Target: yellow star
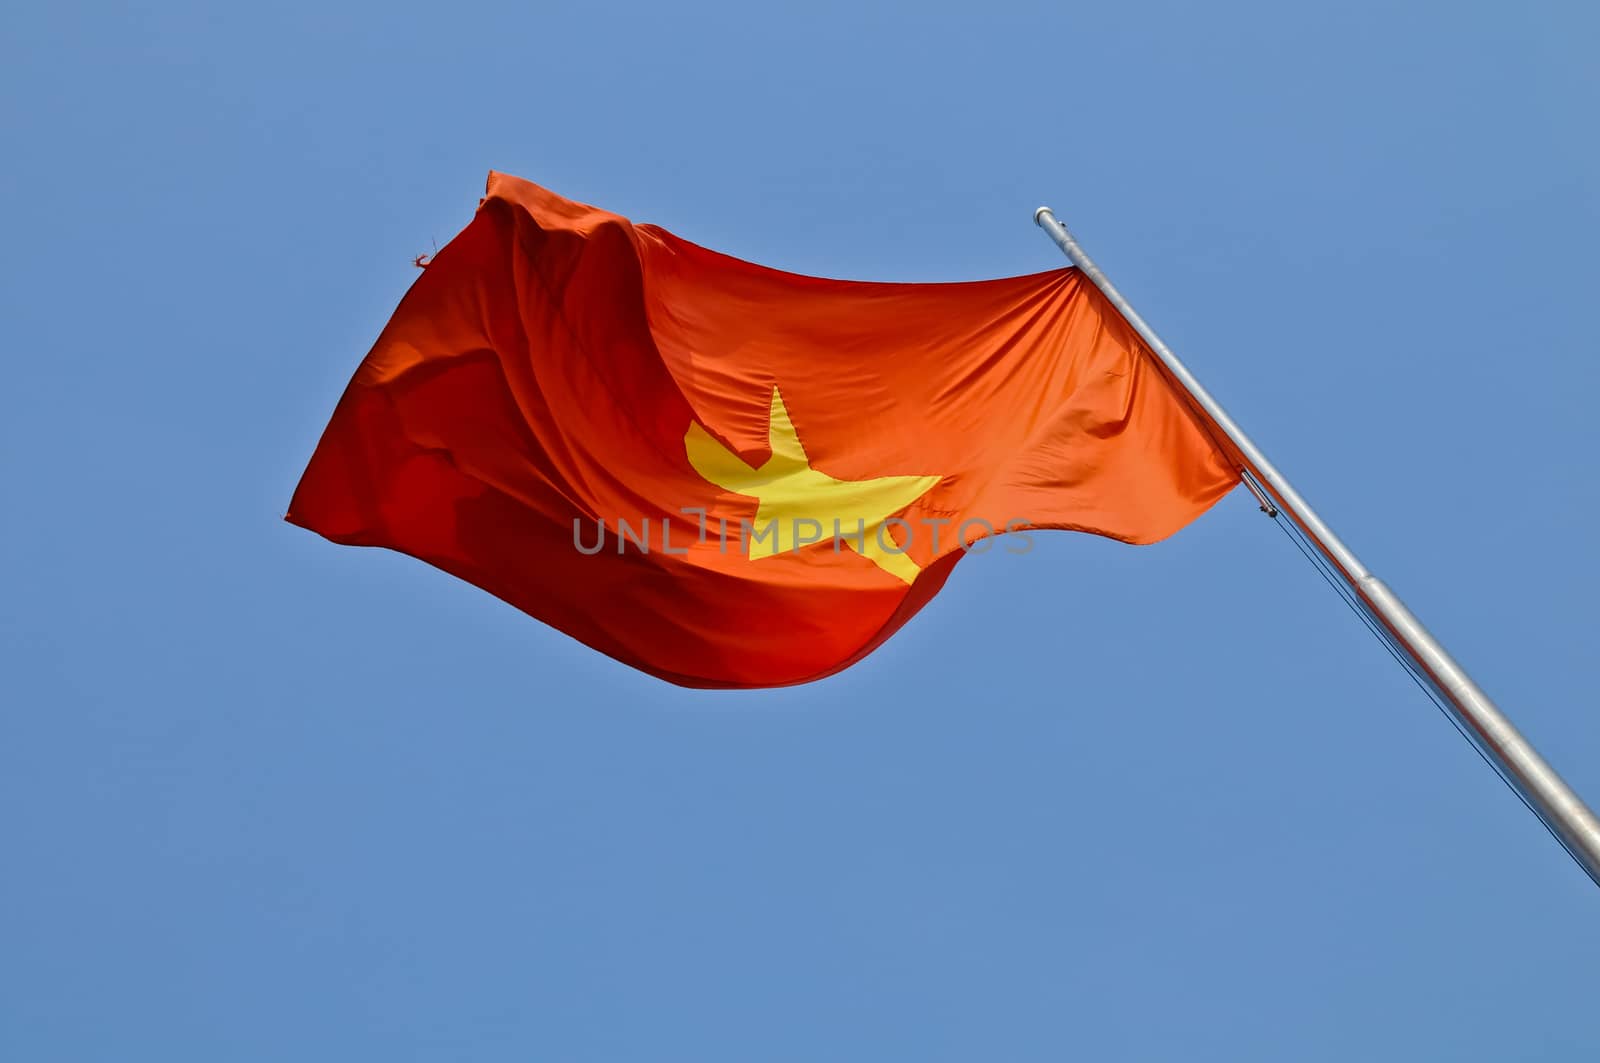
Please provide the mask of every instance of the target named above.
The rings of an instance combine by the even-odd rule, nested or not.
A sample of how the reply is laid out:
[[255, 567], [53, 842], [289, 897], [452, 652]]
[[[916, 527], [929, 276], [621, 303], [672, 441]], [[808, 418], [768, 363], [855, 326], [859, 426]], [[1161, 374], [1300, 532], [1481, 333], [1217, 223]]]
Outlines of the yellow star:
[[938, 476], [891, 476], [844, 482], [813, 469], [777, 389], [773, 391], [769, 424], [770, 458], [758, 468], [752, 468], [695, 422], [691, 422], [685, 438], [688, 460], [701, 477], [727, 491], [759, 499], [758, 511], [749, 544], [749, 559], [755, 560], [798, 548], [802, 536], [817, 535], [823, 548], [836, 548], [841, 541], [909, 585], [921, 569], [907, 554], [898, 551], [883, 523], [938, 483]]

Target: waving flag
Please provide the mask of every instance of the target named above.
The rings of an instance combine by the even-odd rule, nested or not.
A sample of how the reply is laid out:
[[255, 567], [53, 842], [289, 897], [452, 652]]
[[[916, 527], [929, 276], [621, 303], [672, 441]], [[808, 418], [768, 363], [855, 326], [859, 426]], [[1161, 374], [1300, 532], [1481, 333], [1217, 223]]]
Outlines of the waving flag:
[[429, 263], [348, 385], [296, 491], [287, 518], [338, 543], [391, 547], [451, 572], [611, 657], [678, 684], [707, 687], [777, 686], [820, 678], [861, 659], [928, 602], [968, 550], [1025, 548], [1019, 529], [1070, 529], [1146, 544], [1179, 530], [1239, 482], [1236, 469], [1133, 331], [1078, 270], [956, 284], [869, 284], [799, 276], [743, 262], [505, 175], [493, 174], [473, 222]]

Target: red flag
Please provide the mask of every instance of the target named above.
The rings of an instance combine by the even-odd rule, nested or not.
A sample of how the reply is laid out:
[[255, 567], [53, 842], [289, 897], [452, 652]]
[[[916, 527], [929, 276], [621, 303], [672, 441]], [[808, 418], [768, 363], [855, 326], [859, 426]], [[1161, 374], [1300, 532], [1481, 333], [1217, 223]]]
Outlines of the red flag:
[[618, 660], [684, 686], [741, 687], [793, 684], [829, 675], [868, 654], [933, 597], [961, 556], [1011, 527], [1075, 529], [1140, 544], [1166, 537], [1199, 515], [1239, 480], [1234, 467], [1131, 328], [1076, 269], [961, 284], [871, 284], [804, 277], [745, 263], [508, 176], [494, 173], [473, 222], [433, 258], [355, 374], [297, 487], [287, 518], [338, 543], [391, 547], [448, 571]]

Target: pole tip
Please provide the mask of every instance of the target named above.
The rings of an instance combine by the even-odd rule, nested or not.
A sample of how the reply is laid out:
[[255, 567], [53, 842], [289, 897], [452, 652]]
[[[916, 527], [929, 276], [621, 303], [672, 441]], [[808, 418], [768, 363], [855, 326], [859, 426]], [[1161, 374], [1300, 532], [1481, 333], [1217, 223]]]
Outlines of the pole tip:
[[1040, 206], [1034, 213], [1034, 221], [1036, 225], [1040, 224], [1041, 216], [1047, 213], [1054, 214], [1049, 206]]

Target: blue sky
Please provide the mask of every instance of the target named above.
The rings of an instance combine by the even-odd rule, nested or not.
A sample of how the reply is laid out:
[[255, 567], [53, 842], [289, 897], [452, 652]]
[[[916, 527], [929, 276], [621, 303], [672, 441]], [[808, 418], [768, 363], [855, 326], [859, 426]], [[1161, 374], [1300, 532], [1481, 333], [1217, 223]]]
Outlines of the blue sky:
[[631, 672], [417, 561], [331, 545], [279, 519], [338, 393], [428, 253], [464, 226], [493, 167], [736, 255], [797, 272], [882, 280], [951, 280], [1034, 272], [1061, 261], [1029, 215], [1046, 202], [1366, 561], [1407, 599], [1581, 793], [1600, 801], [1600, 719], [1595, 714], [1597, 365], [1592, 317], [1600, 227], [1598, 18], [1591, 4], [963, 4], [959, 5], [286, 5], [14, 5], [0, 19], [5, 222], [0, 615], [0, 1055], [16, 1060], [1309, 1060], [1577, 1060], [1593, 1058], [1600, 896], [1240, 491], [1173, 540], [1143, 549], [1062, 533], [965, 561], [935, 603], [864, 664], [811, 687], [752, 693], [684, 692]]

